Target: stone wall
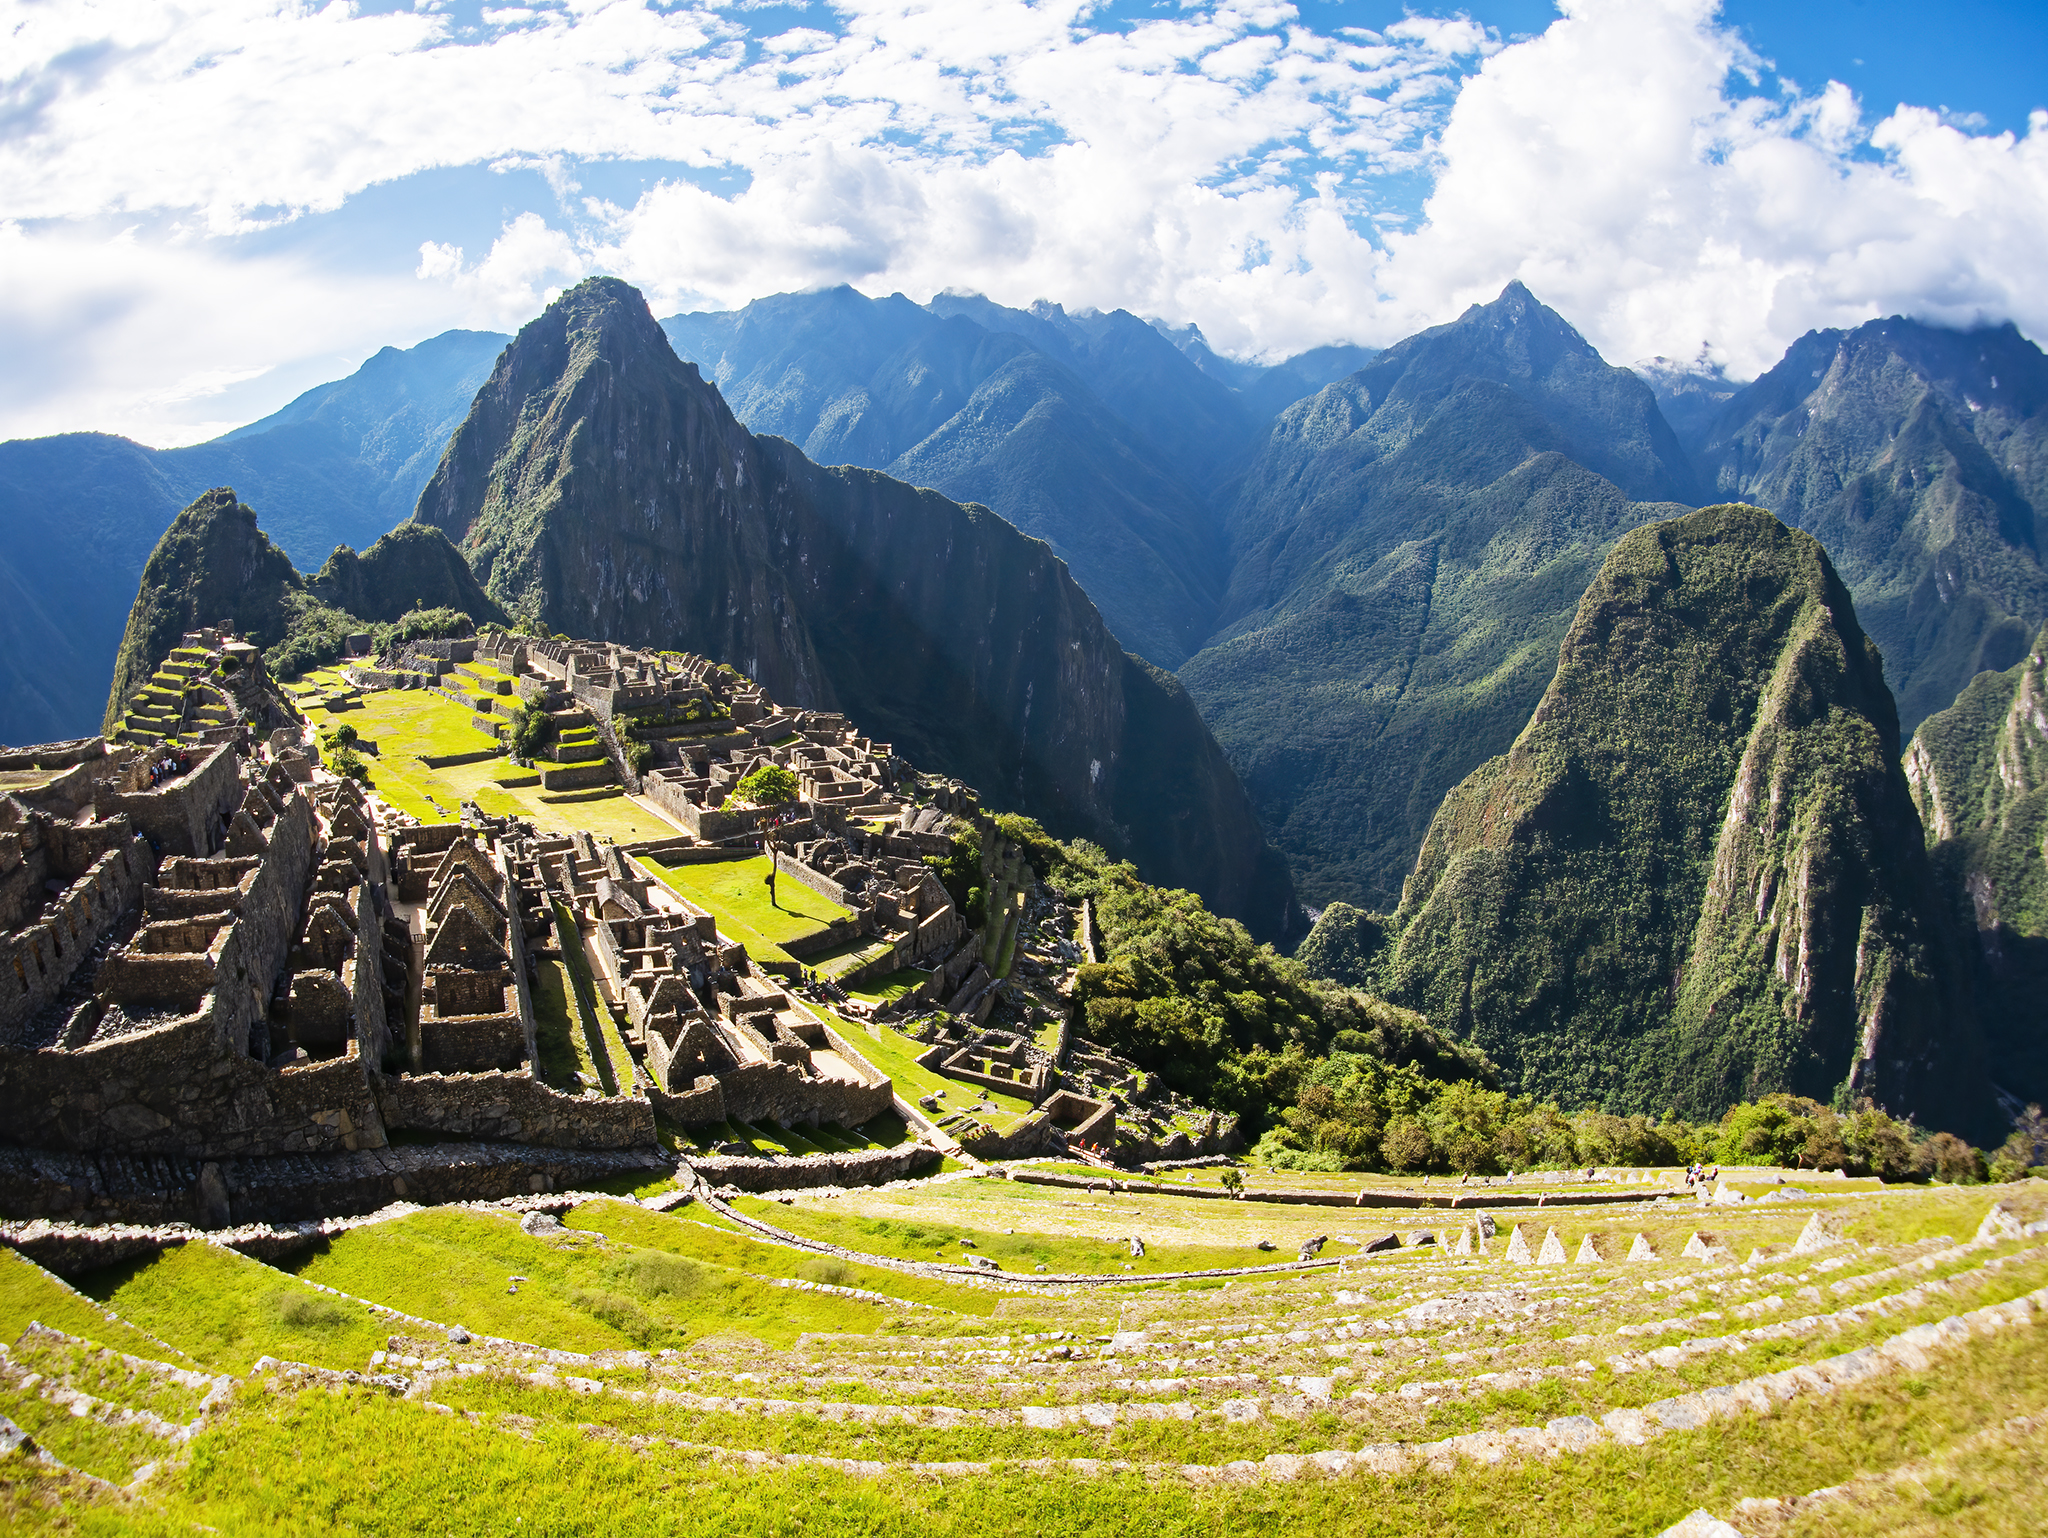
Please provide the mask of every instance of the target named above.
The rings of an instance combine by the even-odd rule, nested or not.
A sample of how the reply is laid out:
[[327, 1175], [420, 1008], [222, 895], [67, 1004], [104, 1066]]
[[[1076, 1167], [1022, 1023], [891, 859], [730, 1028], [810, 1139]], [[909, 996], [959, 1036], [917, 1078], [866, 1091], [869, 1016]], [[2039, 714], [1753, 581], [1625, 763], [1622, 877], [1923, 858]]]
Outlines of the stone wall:
[[[190, 1224], [212, 1228], [249, 1223], [286, 1223], [374, 1212], [398, 1199], [424, 1204], [499, 1199], [548, 1191], [586, 1189], [622, 1175], [661, 1176], [675, 1171], [675, 1158], [653, 1149], [572, 1150], [499, 1143], [441, 1143], [340, 1153], [325, 1158], [137, 1159], [0, 1148], [0, 1216], [90, 1224]], [[0, 1230], [0, 1244], [19, 1231]]]
[[564, 1094], [524, 1073], [495, 1073], [378, 1077], [372, 1082], [387, 1130], [427, 1131], [481, 1140], [514, 1141], [557, 1148], [608, 1149], [657, 1146], [653, 1107], [639, 1097], [589, 1098]]
[[303, 794], [293, 793], [272, 829], [269, 850], [243, 895], [239, 912], [218, 951], [213, 986], [196, 1012], [148, 1029], [71, 1049], [30, 1050], [0, 1045], [0, 1143], [32, 1148], [93, 1152], [208, 1157], [321, 1153], [383, 1146], [384, 1134], [364, 1062], [353, 1041], [341, 1058], [272, 1071], [247, 1054], [259, 1031], [267, 1042], [269, 995], [298, 927], [301, 897], [312, 860], [312, 809]]
[[125, 813], [160, 855], [209, 855], [221, 849], [225, 835], [224, 814], [230, 816], [242, 804], [241, 757], [232, 743], [219, 744], [185, 774], [156, 789], [132, 794], [103, 789], [95, 795], [96, 816], [104, 821]]
[[99, 857], [35, 923], [0, 938], [0, 1042], [16, 1041], [23, 1025], [57, 996], [92, 949], [121, 916], [139, 901], [142, 890], [157, 866], [147, 844], [137, 836]]
[[819, 1156], [754, 1158], [713, 1156], [692, 1156], [684, 1160], [708, 1185], [750, 1192], [837, 1187], [871, 1186], [913, 1177], [935, 1170], [942, 1158], [937, 1150], [915, 1142], [884, 1149], [867, 1149]]

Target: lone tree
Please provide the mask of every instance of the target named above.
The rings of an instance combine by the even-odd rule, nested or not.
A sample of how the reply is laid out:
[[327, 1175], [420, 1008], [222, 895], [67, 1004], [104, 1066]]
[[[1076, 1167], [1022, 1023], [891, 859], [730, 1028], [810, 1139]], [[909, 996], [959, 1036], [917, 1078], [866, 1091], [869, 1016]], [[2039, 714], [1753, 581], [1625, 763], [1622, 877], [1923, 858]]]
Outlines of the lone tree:
[[742, 777], [735, 785], [730, 799], [763, 806], [788, 802], [796, 798], [799, 788], [797, 777], [791, 770], [778, 765], [764, 764]]

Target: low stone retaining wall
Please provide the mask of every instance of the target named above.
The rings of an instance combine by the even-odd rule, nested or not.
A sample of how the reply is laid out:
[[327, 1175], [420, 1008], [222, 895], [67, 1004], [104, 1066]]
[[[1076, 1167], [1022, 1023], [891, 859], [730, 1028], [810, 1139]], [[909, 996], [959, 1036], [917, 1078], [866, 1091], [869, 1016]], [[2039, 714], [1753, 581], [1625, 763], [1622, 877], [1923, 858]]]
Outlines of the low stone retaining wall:
[[90, 1225], [292, 1223], [373, 1212], [398, 1199], [426, 1204], [482, 1200], [585, 1187], [624, 1174], [673, 1171], [674, 1159], [656, 1149], [574, 1150], [496, 1143], [447, 1143], [367, 1150], [321, 1157], [226, 1159], [216, 1163], [174, 1158], [131, 1158], [0, 1148], [0, 1214], [16, 1219], [44, 1219]]
[[564, 1094], [539, 1081], [525, 1071], [466, 1074], [378, 1077], [372, 1082], [387, 1132], [406, 1130], [430, 1131], [483, 1140], [514, 1141], [556, 1148], [591, 1150], [657, 1146], [653, 1107], [644, 1099], [628, 1096], [592, 1098]]
[[766, 1158], [711, 1156], [686, 1158], [684, 1162], [709, 1186], [734, 1188], [751, 1193], [832, 1186], [849, 1187], [879, 1185], [933, 1171], [942, 1160], [938, 1151], [921, 1144], [907, 1143], [894, 1147], [806, 1157], [777, 1156]]
[[1641, 1204], [1662, 1194], [1654, 1191], [1638, 1192], [1537, 1193], [1529, 1192], [1468, 1192], [1456, 1196], [1367, 1190], [1354, 1193], [1299, 1191], [1244, 1191], [1236, 1198], [1219, 1188], [1196, 1185], [1179, 1186], [1168, 1183], [1132, 1182], [1127, 1171], [1105, 1170], [1100, 1179], [1033, 1169], [1010, 1170], [1009, 1178], [1021, 1182], [1083, 1190], [1113, 1182], [1136, 1190], [1200, 1200], [1231, 1200], [1319, 1207], [1420, 1210], [1447, 1210], [1518, 1207], [1558, 1208]]

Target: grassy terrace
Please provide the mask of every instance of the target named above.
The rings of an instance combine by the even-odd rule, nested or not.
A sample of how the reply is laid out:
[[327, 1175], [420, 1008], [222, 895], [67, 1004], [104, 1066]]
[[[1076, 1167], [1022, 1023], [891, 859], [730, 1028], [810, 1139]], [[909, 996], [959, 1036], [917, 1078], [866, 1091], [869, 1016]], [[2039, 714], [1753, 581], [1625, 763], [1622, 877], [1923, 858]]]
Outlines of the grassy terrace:
[[669, 866], [646, 860], [647, 867], [681, 896], [716, 915], [720, 930], [744, 945], [756, 960], [791, 961], [780, 943], [817, 933], [833, 920], [848, 916], [848, 911], [799, 882], [785, 876], [777, 880], [775, 901], [771, 904], [765, 882], [771, 863], [766, 855], [725, 861]]
[[546, 800], [538, 785], [507, 785], [501, 781], [531, 777], [503, 757], [432, 770], [419, 759], [488, 751], [495, 740], [473, 726], [471, 712], [427, 690], [368, 690], [339, 708], [327, 702], [354, 688], [333, 668], [311, 672], [290, 688], [311, 722], [323, 730], [346, 720], [365, 739], [378, 743], [378, 755], [369, 760], [373, 788], [385, 801], [425, 822], [454, 821], [464, 801], [474, 801], [490, 814], [526, 817], [545, 830], [567, 831], [579, 828], [621, 842], [673, 836], [675, 827], [616, 788], [609, 786], [570, 803]]
[[[1995, 1196], [2029, 1220], [2048, 1213], [2048, 1187], [1876, 1190], [1696, 1213], [1676, 1205], [1630, 1208], [1602, 1220], [1659, 1242], [1709, 1222], [1737, 1252], [1782, 1242], [1816, 1211], [1844, 1237], [1821, 1251], [1745, 1265], [1683, 1261], [1548, 1267], [1406, 1249], [1309, 1274], [1167, 1281], [1149, 1273], [1180, 1263], [1275, 1259], [1245, 1244], [1264, 1225], [1284, 1249], [1347, 1213], [1180, 1200], [1149, 1192], [1079, 1194], [986, 1177], [739, 1205], [766, 1221], [906, 1261], [990, 1254], [1013, 1273], [1041, 1264], [1103, 1275], [1103, 1286], [1047, 1294], [976, 1285], [767, 1243], [696, 1204], [662, 1215], [618, 1199], [585, 1201], [554, 1238], [524, 1235], [510, 1213], [436, 1208], [348, 1232], [285, 1272], [198, 1243], [85, 1279], [86, 1291], [216, 1370], [244, 1372], [258, 1354], [362, 1370], [389, 1339], [412, 1394], [252, 1377], [185, 1449], [113, 1417], [75, 1417], [39, 1381], [185, 1421], [197, 1391], [67, 1344], [24, 1340], [0, 1389], [0, 1409], [75, 1468], [122, 1483], [147, 1462], [159, 1470], [124, 1496], [15, 1459], [0, 1463], [0, 1526], [11, 1531], [253, 1531], [954, 1534], [1052, 1527], [1084, 1533], [1472, 1533], [1604, 1538], [1660, 1532], [1699, 1506], [1750, 1534], [2037, 1533], [2048, 1314], [2024, 1301], [2048, 1279], [2042, 1238], [1969, 1243]], [[1638, 1442], [1600, 1433], [1586, 1448], [1404, 1456], [1398, 1448], [1641, 1407], [1793, 1366], [1838, 1379]], [[1859, 1377], [1841, 1377], [1842, 1354], [1892, 1344], [1905, 1328], [2019, 1300], [2000, 1320]], [[124, 1328], [17, 1258], [0, 1300], [18, 1330], [24, 1311], [69, 1308], [64, 1327], [108, 1338]], [[1391, 1463], [1333, 1475], [1277, 1456], [1392, 1444]], [[549, 1364], [445, 1333], [457, 1321], [472, 1331], [599, 1355]], [[1521, 1217], [1574, 1239], [1591, 1216], [1526, 1208]], [[399, 1321], [305, 1284], [315, 1281], [431, 1320]], [[1083, 1469], [1022, 1460], [1128, 1459]]]
[[886, 1025], [839, 1018], [836, 1026], [867, 1059], [894, 1081], [898, 1093], [913, 1102], [932, 1092], [945, 1091], [941, 1106], [962, 1111], [983, 1102], [995, 1108], [973, 1114], [999, 1132], [1008, 1130], [1035, 1108], [1028, 1099], [963, 1083], [917, 1065], [915, 1059], [926, 1047]]

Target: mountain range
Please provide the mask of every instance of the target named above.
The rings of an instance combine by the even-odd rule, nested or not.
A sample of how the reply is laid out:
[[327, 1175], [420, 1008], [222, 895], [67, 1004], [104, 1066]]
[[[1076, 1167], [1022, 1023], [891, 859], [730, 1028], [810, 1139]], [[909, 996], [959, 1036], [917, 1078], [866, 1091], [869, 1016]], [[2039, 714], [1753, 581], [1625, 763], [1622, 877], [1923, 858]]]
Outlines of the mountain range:
[[[1555, 313], [1515, 284], [1494, 301], [1386, 351], [1329, 347], [1268, 368], [1220, 358], [1195, 331], [1041, 303], [1023, 311], [952, 293], [922, 305], [835, 288], [661, 323], [751, 431], [785, 437], [816, 461], [859, 464], [991, 509], [1061, 558], [1124, 648], [1179, 673], [1309, 900], [1392, 911], [1441, 796], [1514, 740], [1545, 687], [1580, 593], [1623, 533], [1719, 495], [1767, 507], [1823, 540], [1879, 649], [1907, 731], [1949, 704], [1977, 671], [2011, 666], [2048, 613], [2042, 560], [2048, 359], [2010, 327], [1958, 332], [1896, 318], [1801, 339], [1778, 367], [1749, 386], [1658, 360], [1632, 371], [1610, 367]], [[177, 507], [208, 485], [233, 484], [300, 568], [312, 572], [338, 543], [364, 550], [412, 504], [505, 339], [454, 332], [405, 353], [387, 349], [355, 374], [215, 443], [162, 452], [91, 434], [0, 445], [0, 507], [20, 534], [1, 555], [0, 734], [18, 741], [90, 729], [78, 701], [100, 699], [141, 562]]]
[[0, 546], [0, 741], [32, 742], [74, 737], [94, 730], [146, 560], [180, 508], [209, 488], [232, 485], [263, 510], [265, 529], [298, 568], [313, 571], [342, 543], [363, 550], [406, 517], [506, 338], [492, 333], [450, 332], [405, 351], [384, 348], [348, 378], [316, 387], [273, 415], [205, 444], [157, 451], [111, 435], [84, 433], [0, 443], [0, 524], [10, 535]]

